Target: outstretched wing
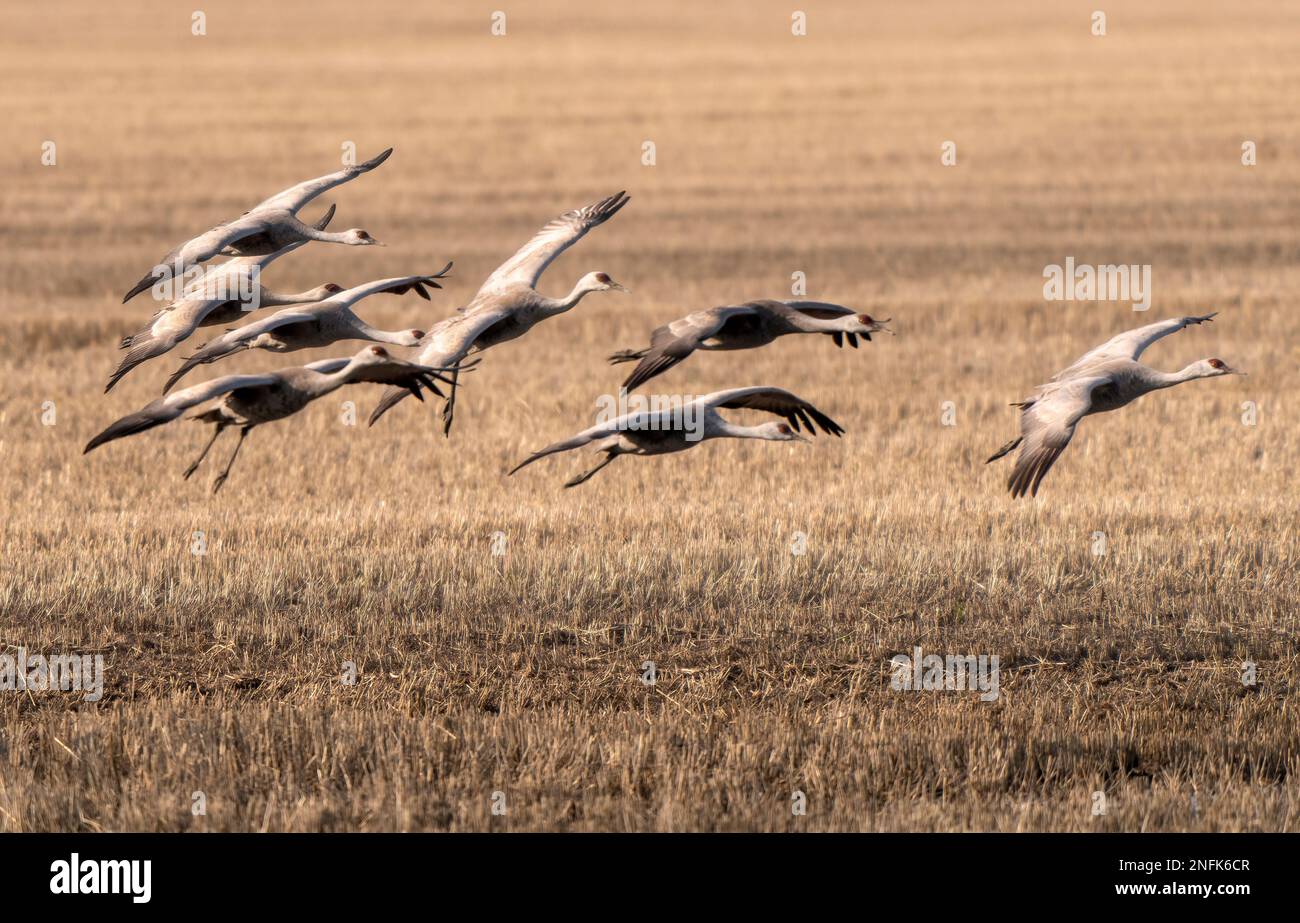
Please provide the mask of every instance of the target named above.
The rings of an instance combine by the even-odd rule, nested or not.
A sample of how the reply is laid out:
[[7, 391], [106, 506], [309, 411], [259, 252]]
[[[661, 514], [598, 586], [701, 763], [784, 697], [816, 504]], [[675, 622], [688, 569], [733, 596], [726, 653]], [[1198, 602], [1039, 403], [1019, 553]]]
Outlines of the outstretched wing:
[[349, 306], [373, 294], [382, 293], [403, 294], [414, 289], [424, 300], [430, 300], [430, 296], [425, 286], [442, 289], [437, 280], [445, 278], [452, 266], [450, 262], [436, 274], [397, 277], [373, 281], [351, 288], [326, 299], [327, 303]]
[[1020, 452], [1008, 481], [1008, 487], [1014, 499], [1027, 494], [1035, 496], [1042, 480], [1072, 439], [1077, 423], [1090, 410], [1093, 390], [1109, 382], [1110, 378], [1099, 376], [1073, 380], [1049, 387], [1024, 405], [1021, 414]]
[[1084, 366], [1114, 359], [1124, 359], [1137, 360], [1150, 345], [1162, 338], [1190, 326], [1209, 322], [1218, 312], [1207, 315], [1179, 317], [1158, 322], [1119, 334], [1081, 357], [1077, 361], [1054, 377], [1053, 381], [1069, 378], [1072, 372]]
[[[835, 304], [810, 301], [786, 301], [782, 302], [773, 302], [775, 312], [789, 312], [789, 315], [796, 315], [817, 320], [833, 320], [855, 313], [852, 309]], [[842, 348], [846, 338], [852, 348], [858, 348], [858, 335], [871, 342], [871, 333], [843, 333], [839, 331], [833, 331], [826, 334], [831, 337], [837, 347]], [[791, 319], [791, 323], [799, 329], [804, 329], [796, 319]]]
[[[180, 298], [161, 309], [159, 313], [170, 311], [184, 304], [198, 300], [211, 300], [214, 305], [239, 297], [241, 291], [239, 281], [240, 277], [254, 277], [276, 260], [304, 246], [308, 240], [296, 241], [268, 254], [230, 258], [219, 264], [207, 266], [202, 274], [185, 288]], [[335, 206], [330, 206], [329, 210], [313, 224], [316, 230], [324, 231], [335, 214]]]
[[304, 368], [324, 374], [330, 374], [340, 370], [345, 367], [352, 361], [352, 357], [337, 358], [324, 360], [319, 360], [315, 362], [306, 364]]
[[[243, 271], [260, 270], [264, 269], [277, 259], [305, 246], [308, 240], [301, 240], [290, 243], [280, 249], [267, 254], [251, 256], [234, 257], [217, 267], [218, 270], [229, 267]], [[331, 204], [325, 214], [311, 225], [316, 230], [325, 231], [336, 212], [336, 206]]]
[[[175, 249], [160, 263], [171, 271], [179, 265], [182, 272], [191, 265], [203, 262], [222, 252], [229, 244], [262, 231], [264, 227], [258, 222], [247, 222], [242, 218], [216, 227]], [[210, 269], [183, 291], [182, 299], [202, 297], [216, 288], [219, 279], [260, 271], [276, 259], [302, 246], [307, 241], [298, 241], [270, 254], [234, 258]], [[152, 269], [123, 299], [123, 303], [153, 285], [155, 281], [164, 277]], [[327, 212], [312, 225], [318, 230], [325, 230], [335, 213], [335, 208], [332, 204]]]
[[522, 468], [546, 456], [579, 448], [590, 443], [614, 435], [617, 431], [616, 424], [610, 423], [592, 427], [566, 440], [552, 444], [530, 455], [511, 470], [507, 475], [512, 475]]
[[229, 331], [205, 344], [186, 360], [167, 380], [163, 389], [165, 393], [190, 370], [198, 365], [211, 363], [243, 349], [258, 336], [292, 324], [317, 320], [320, 311], [304, 311], [300, 308], [291, 307]]
[[276, 375], [232, 375], [219, 378], [190, 387], [151, 402], [139, 411], [120, 418], [91, 440], [83, 451], [83, 455], [102, 444], [126, 436], [142, 432], [177, 418], [187, 409], [238, 389], [270, 385], [280, 381]]
[[406, 387], [412, 382], [426, 383], [431, 389], [440, 394], [432, 385], [432, 381], [448, 381], [444, 376], [445, 369], [409, 362], [396, 357], [389, 357], [386, 362], [379, 364], [370, 364], [360, 368], [349, 376], [348, 384], [364, 383], [391, 384]]
[[810, 434], [816, 435], [818, 426], [826, 433], [838, 436], [843, 433], [842, 427], [807, 401], [790, 392], [774, 387], [759, 386], [716, 392], [699, 398], [697, 402], [709, 408], [740, 408], [762, 410], [785, 418], [796, 432], [800, 430], [801, 421]]
[[221, 253], [227, 246], [265, 230], [265, 224], [259, 217], [246, 215], [234, 221], [214, 227], [174, 248], [124, 296], [123, 303], [151, 287], [161, 279], [179, 277], [192, 266], [205, 262]]
[[295, 185], [259, 203], [251, 211], [267, 209], [284, 209], [294, 214], [306, 204], [329, 189], [336, 187], [372, 170], [384, 162], [391, 154], [394, 149], [390, 148], [372, 159]]
[[476, 297], [514, 283], [522, 283], [534, 287], [542, 273], [561, 253], [582, 238], [588, 231], [612, 217], [631, 198], [622, 191], [591, 205], [568, 212], [547, 223], [534, 237], [488, 277]]
[[408, 396], [409, 392], [403, 388], [391, 387], [385, 390], [368, 420], [368, 426], [372, 426], [390, 409], [403, 399]]
[[347, 384], [367, 383], [386, 384], [411, 394], [423, 402], [422, 387], [428, 389], [440, 397], [447, 397], [437, 386], [437, 382], [451, 383], [451, 379], [444, 376], [445, 369], [426, 366], [389, 356], [381, 363], [371, 362], [357, 368], [348, 375]]

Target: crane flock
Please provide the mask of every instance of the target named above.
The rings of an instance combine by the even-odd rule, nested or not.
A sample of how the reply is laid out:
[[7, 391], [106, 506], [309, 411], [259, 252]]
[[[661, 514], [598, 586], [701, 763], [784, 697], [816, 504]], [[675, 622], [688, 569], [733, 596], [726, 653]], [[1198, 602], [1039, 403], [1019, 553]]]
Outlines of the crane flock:
[[[476, 354], [523, 335], [540, 322], [573, 309], [588, 293], [628, 291], [605, 271], [586, 272], [564, 297], [548, 297], [535, 288], [544, 272], [559, 255], [623, 208], [630, 198], [624, 191], [553, 219], [494, 271], [465, 305], [427, 330], [381, 330], [367, 324], [352, 308], [372, 294], [415, 292], [427, 301], [453, 264], [436, 273], [383, 279], [348, 288], [329, 282], [299, 293], [279, 294], [261, 285], [260, 274], [271, 262], [313, 241], [363, 246], [382, 245], [363, 229], [328, 232], [334, 205], [310, 226], [297, 217], [300, 210], [318, 196], [377, 168], [392, 155], [391, 147], [370, 160], [297, 184], [267, 199], [238, 217], [180, 244], [126, 293], [123, 303], [159, 283], [170, 283], [174, 297], [137, 333], [120, 340], [127, 353], [107, 382], [105, 393], [139, 365], [169, 352], [203, 326], [235, 325], [191, 354], [166, 380], [161, 397], [110, 425], [87, 444], [86, 453], [105, 443], [154, 428], [206, 404], [189, 417], [214, 426], [210, 438], [183, 476], [190, 478], [225, 429], [238, 429], [239, 441], [211, 486], [214, 493], [225, 483], [247, 433], [257, 426], [287, 417], [342, 386], [367, 383], [387, 386], [369, 420], [371, 426], [402, 399], [429, 391], [443, 399], [443, 432], [450, 433], [460, 376], [479, 362]], [[1175, 373], [1161, 372], [1136, 361], [1154, 341], [1215, 315], [1173, 318], [1123, 333], [1091, 351], [1020, 402], [1020, 435], [988, 458], [989, 463], [1021, 448], [1007, 485], [1013, 498], [1036, 494], [1044, 477], [1068, 445], [1082, 416], [1120, 409], [1146, 393], [1203, 378], [1243, 373], [1216, 358], [1200, 360]], [[604, 459], [564, 485], [576, 487], [622, 455], [650, 456], [680, 452], [715, 437], [809, 442], [800, 432], [842, 435], [843, 428], [809, 401], [776, 386], [754, 386], [719, 391], [667, 407], [632, 410], [528, 455], [510, 474], [544, 457], [594, 444]], [[887, 323], [844, 306], [825, 302], [758, 300], [697, 311], [653, 330], [648, 347], [613, 353], [610, 364], [638, 363], [621, 386], [625, 394], [674, 367], [696, 351], [753, 349], [790, 334], [829, 335], [838, 348], [889, 330]], [[321, 347], [350, 339], [374, 342], [354, 355], [260, 374], [228, 375], [172, 392], [173, 386], [191, 370], [245, 350], [284, 352]], [[734, 424], [718, 412], [725, 409], [758, 410], [781, 419], [754, 426]], [[396, 357], [379, 344], [420, 349], [414, 362]], [[280, 309], [261, 319], [240, 324], [248, 313], [267, 306]]]

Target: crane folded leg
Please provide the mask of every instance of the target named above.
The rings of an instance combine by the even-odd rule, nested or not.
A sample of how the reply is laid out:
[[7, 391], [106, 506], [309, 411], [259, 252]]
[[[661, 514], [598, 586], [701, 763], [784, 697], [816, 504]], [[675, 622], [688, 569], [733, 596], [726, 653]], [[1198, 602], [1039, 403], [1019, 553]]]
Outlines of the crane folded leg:
[[444, 436], [449, 438], [449, 435], [453, 420], [457, 384], [460, 368], [459, 361], [453, 367], [450, 377], [450, 383], [449, 396], [445, 402], [442, 414]]
[[218, 422], [215, 426], [211, 437], [204, 447], [199, 455], [185, 470], [183, 477], [187, 480], [193, 475], [225, 428], [227, 424]]
[[565, 487], [575, 487], [591, 480], [595, 473], [621, 455], [629, 455], [628, 449], [616, 442], [611, 446], [598, 451], [604, 451], [604, 457], [598, 465], [583, 472], [572, 480], [563, 482]]
[[1024, 438], [1019, 436], [998, 450], [998, 451], [985, 461], [985, 465], [1003, 457], [1020, 445]]
[[216, 494], [227, 479], [230, 471], [235, 461], [241, 447], [251, 428], [250, 426], [241, 426], [239, 434], [239, 439], [225, 467], [219, 475], [214, 479], [212, 487], [212, 493]]
[[610, 450], [607, 455], [606, 458], [592, 468], [569, 481], [564, 484], [564, 488], [571, 488], [579, 485], [587, 481], [602, 469], [616, 459], [621, 452], [614, 450]]

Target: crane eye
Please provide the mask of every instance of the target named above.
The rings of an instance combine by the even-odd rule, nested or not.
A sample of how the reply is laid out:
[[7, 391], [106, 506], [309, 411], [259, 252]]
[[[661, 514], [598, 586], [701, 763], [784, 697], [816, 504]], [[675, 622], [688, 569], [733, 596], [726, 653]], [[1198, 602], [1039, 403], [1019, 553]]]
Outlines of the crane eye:
[[381, 347], [377, 346], [372, 346], [369, 351], [374, 355], [379, 357], [383, 357], [387, 356], [386, 350]]
[[1213, 358], [1209, 360], [1209, 364], [1216, 369], [1222, 369], [1226, 367], [1226, 364], [1221, 360], [1217, 358]]

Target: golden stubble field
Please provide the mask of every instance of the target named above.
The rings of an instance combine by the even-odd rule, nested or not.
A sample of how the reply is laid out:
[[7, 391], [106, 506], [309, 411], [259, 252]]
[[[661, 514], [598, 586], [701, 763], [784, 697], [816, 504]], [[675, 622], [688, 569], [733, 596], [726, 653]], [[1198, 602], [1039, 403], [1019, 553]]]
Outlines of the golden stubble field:
[[[0, 692], [0, 830], [1282, 830], [1297, 825], [1297, 399], [1300, 320], [1300, 128], [1295, 119], [1300, 11], [1271, 3], [1109, 3], [1107, 36], [1089, 34], [1090, 7], [1069, 3], [816, 4], [804, 38], [790, 35], [790, 3], [659, 3], [597, 10], [566, 2], [507, 6], [507, 36], [490, 35], [491, 5], [206, 2], [207, 36], [190, 35], [190, 9], [81, 3], [4, 8], [0, 30], [1, 167], [0, 638], [10, 651], [103, 653], [106, 694]], [[388, 249], [311, 245], [267, 270], [279, 291], [456, 267], [444, 293], [363, 301], [358, 313], [380, 327], [426, 327], [465, 301], [485, 276], [551, 216], [626, 187], [633, 201], [548, 270], [541, 288], [558, 295], [586, 271], [603, 269], [634, 292], [600, 295], [487, 356], [463, 392], [452, 439], [437, 432], [437, 407], [406, 401], [373, 429], [342, 425], [340, 402], [355, 399], [364, 419], [380, 390], [353, 388], [252, 434], [223, 493], [179, 477], [205, 432], [182, 422], [80, 456], [88, 437], [155, 396], [166, 373], [218, 327], [133, 372], [107, 397], [101, 386], [151, 306], [119, 296], [173, 244], [336, 162], [346, 140], [364, 157], [393, 145], [390, 162], [305, 210], [309, 220], [337, 202], [336, 228], [368, 228]], [[583, 427], [626, 370], [603, 359], [696, 307], [789, 294], [792, 272], [806, 273], [809, 296], [892, 317], [898, 336], [840, 352], [824, 337], [788, 338], [758, 352], [698, 355], [656, 382], [667, 393], [773, 383], [811, 399], [848, 430], [811, 446], [717, 443], [668, 459], [624, 459], [578, 490], [559, 488], [589, 460], [565, 455], [503, 477], [527, 452]], [[1251, 375], [1189, 384], [1085, 423], [1034, 502], [1011, 502], [985, 456], [1016, 433], [1015, 399], [1112, 333], [1163, 317], [1214, 310], [1219, 319], [1157, 343], [1144, 359], [1165, 370], [1217, 355]], [[1042, 267], [1065, 260], [1152, 264], [1154, 306], [1043, 301]], [[888, 658], [920, 644], [928, 652], [1000, 656], [1001, 696], [890, 690]], [[189, 377], [274, 368], [356, 351], [345, 344], [321, 353], [243, 355]], [[1242, 141], [1257, 142], [1258, 166], [1241, 165]], [[57, 143], [57, 166], [41, 166], [44, 141]], [[946, 140], [957, 143], [957, 166], [939, 164]], [[1258, 684], [1242, 685], [1243, 661], [1257, 663]]]

